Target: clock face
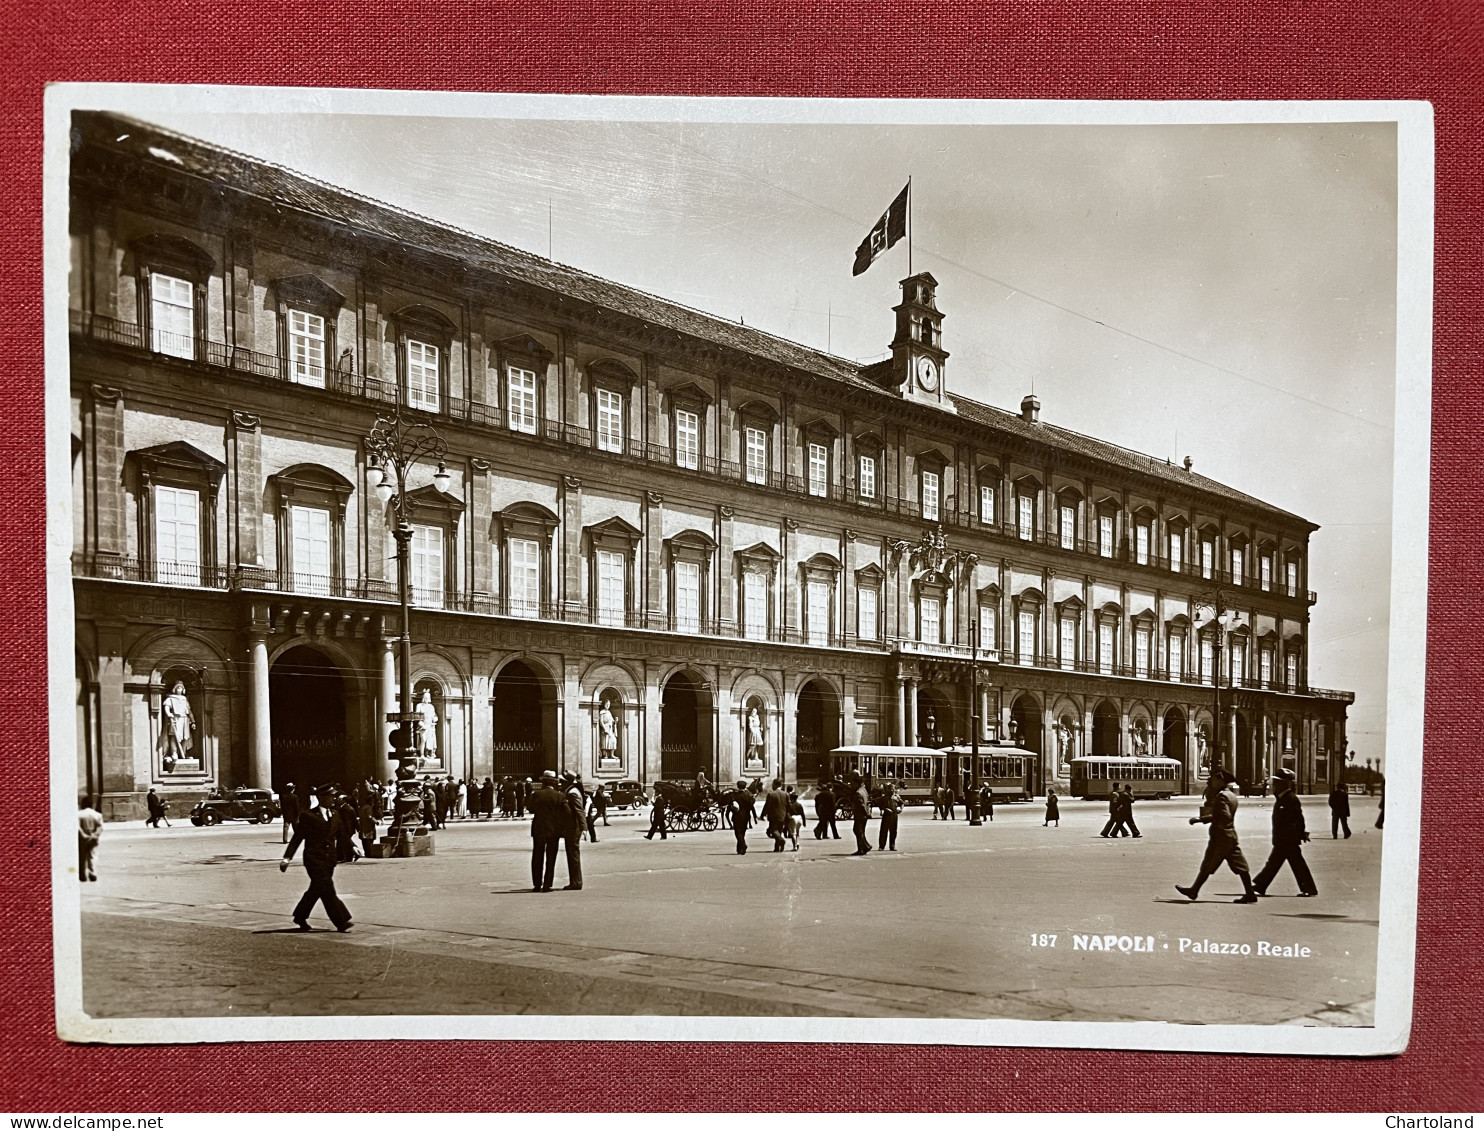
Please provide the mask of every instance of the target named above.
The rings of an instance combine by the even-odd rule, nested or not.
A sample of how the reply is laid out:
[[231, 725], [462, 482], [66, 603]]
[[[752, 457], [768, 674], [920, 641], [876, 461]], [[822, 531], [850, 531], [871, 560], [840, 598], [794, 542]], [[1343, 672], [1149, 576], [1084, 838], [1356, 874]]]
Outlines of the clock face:
[[931, 358], [923, 356], [917, 360], [917, 375], [920, 386], [926, 391], [931, 392], [936, 390], [938, 382], [938, 370], [935, 361]]

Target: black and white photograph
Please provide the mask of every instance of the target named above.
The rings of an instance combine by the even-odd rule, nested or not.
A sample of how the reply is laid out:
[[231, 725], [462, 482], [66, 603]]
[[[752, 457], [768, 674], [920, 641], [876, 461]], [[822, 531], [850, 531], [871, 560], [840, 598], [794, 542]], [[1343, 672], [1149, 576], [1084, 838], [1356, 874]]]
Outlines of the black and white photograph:
[[48, 91], [46, 312], [52, 784], [58, 1032], [66, 1040], [128, 1043], [412, 1037], [969, 1043], [1371, 1055], [1404, 1049], [1411, 1021], [1425, 653], [1432, 210], [1431, 111], [1418, 103], [1031, 103], [509, 96], [66, 84]]

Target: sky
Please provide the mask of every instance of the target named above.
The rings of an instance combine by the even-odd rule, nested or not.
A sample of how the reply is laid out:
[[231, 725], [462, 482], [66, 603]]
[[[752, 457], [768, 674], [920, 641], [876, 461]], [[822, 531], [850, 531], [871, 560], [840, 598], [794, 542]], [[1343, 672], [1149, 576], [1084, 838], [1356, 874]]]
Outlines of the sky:
[[1013, 410], [1034, 390], [1045, 420], [1176, 462], [1189, 454], [1197, 470], [1321, 525], [1311, 542], [1310, 684], [1355, 691], [1349, 742], [1359, 761], [1384, 754], [1396, 341], [1397, 142], [1393, 123], [1222, 125], [866, 125], [445, 118], [336, 113], [208, 113], [183, 110], [141, 117], [701, 310], [860, 362], [886, 357], [909, 250], [902, 242], [858, 278], [850, 274], [856, 246], [909, 177], [913, 181], [911, 269], [936, 276], [950, 391]]

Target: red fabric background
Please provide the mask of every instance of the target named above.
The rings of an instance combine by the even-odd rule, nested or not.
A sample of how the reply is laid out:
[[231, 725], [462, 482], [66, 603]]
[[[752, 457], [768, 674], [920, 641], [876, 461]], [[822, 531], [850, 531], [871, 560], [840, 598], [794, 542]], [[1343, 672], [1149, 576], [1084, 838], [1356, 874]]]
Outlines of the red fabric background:
[[[1336, 0], [1310, 3], [1251, 2], [930, 4], [763, 3], [392, 4], [95, 0], [10, 2], [0, 14], [0, 214], [0, 557], [8, 683], [0, 720], [5, 865], [0, 871], [0, 986], [7, 1004], [0, 1048], [0, 1109], [37, 1111], [258, 1110], [331, 1106], [362, 1110], [716, 1109], [742, 1103], [785, 1110], [1196, 1109], [1478, 1110], [1484, 1107], [1484, 964], [1479, 959], [1484, 825], [1477, 819], [1479, 632], [1463, 601], [1480, 590], [1484, 502], [1478, 454], [1484, 405], [1478, 382], [1481, 257], [1481, 6]], [[45, 644], [41, 308], [41, 102], [44, 83], [60, 80], [202, 82], [601, 93], [1093, 98], [1418, 98], [1434, 102], [1437, 128], [1437, 238], [1431, 578], [1425, 800], [1415, 1023], [1410, 1051], [1388, 1060], [1269, 1059], [1043, 1050], [770, 1045], [364, 1044], [207, 1046], [191, 1050], [66, 1047], [54, 1037], [46, 824]]]

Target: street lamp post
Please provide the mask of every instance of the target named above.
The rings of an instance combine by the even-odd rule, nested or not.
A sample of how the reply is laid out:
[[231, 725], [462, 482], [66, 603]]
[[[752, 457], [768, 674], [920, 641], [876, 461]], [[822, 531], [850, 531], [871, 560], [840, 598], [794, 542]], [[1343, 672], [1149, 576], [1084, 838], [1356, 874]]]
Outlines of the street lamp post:
[[400, 711], [387, 710], [386, 721], [394, 724], [389, 758], [397, 762], [398, 797], [390, 835], [409, 825], [420, 826], [423, 819], [421, 792], [416, 780], [417, 762], [413, 727], [418, 717], [412, 706], [410, 609], [411, 603], [411, 509], [407, 497], [407, 479], [413, 467], [424, 458], [437, 465], [432, 481], [439, 492], [447, 492], [451, 477], [446, 467], [447, 445], [439, 433], [427, 423], [404, 421], [399, 402], [391, 416], [379, 416], [367, 438], [367, 481], [381, 504], [391, 506], [394, 522], [400, 615]]
[[970, 624], [971, 664], [971, 702], [970, 706], [971, 732], [971, 785], [968, 801], [969, 826], [982, 826], [979, 794], [981, 783], [979, 749], [979, 735], [982, 722], [979, 711], [978, 660], [978, 651], [980, 631], [980, 620], [977, 615]]

